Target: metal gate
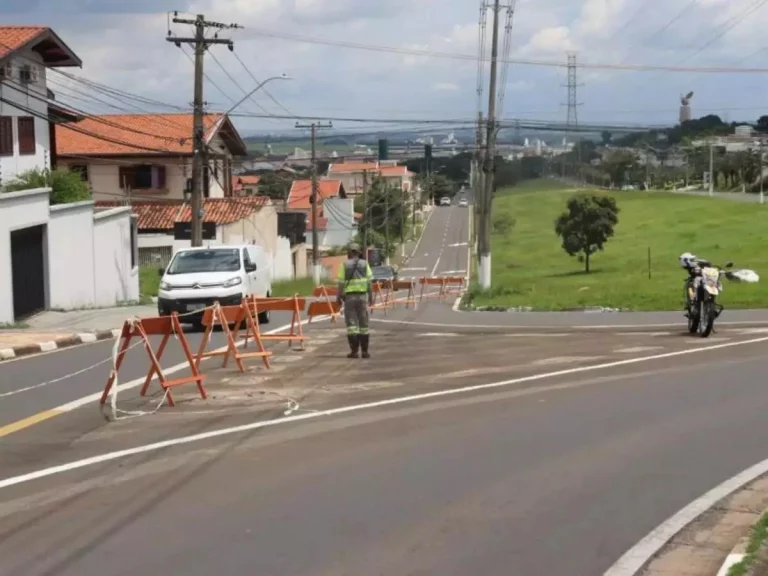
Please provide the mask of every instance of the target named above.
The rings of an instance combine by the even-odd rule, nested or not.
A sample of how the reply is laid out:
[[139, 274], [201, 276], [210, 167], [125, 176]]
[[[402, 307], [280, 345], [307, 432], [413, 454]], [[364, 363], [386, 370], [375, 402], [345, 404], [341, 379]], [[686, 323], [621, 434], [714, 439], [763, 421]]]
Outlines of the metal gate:
[[11, 232], [12, 281], [13, 295], [14, 317], [16, 321], [28, 316], [45, 308], [45, 281], [43, 244], [44, 236], [44, 226], [35, 226]]

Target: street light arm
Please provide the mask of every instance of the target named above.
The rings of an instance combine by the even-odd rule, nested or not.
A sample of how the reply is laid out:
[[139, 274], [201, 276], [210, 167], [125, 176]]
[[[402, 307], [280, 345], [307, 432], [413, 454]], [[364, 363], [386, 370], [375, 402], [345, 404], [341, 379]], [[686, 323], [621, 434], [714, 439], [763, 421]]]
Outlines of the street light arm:
[[274, 80], [291, 80], [291, 78], [284, 74], [283, 75], [271, 77], [266, 79], [257, 85], [254, 89], [249, 92], [242, 98], [233, 105], [225, 114], [226, 115], [230, 114], [239, 106], [246, 100], [268, 83]]

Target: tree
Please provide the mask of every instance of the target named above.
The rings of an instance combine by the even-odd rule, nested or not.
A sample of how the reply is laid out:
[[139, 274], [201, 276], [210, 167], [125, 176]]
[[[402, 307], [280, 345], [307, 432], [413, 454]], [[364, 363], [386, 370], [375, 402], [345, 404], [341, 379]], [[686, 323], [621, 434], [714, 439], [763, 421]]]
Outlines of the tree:
[[606, 145], [611, 142], [612, 137], [612, 133], [608, 131], [603, 131], [601, 134], [601, 138], [603, 146], [604, 145]]
[[259, 181], [258, 186], [259, 194], [268, 197], [273, 200], [284, 201], [288, 196], [291, 186], [291, 180], [287, 178], [279, 176], [273, 172], [269, 172], [262, 175]]
[[36, 168], [20, 173], [4, 187], [4, 191], [10, 192], [49, 187], [51, 188], [50, 203], [55, 205], [90, 200], [91, 194], [89, 186], [80, 173], [63, 168], [58, 168], [54, 170]]
[[768, 132], [768, 115], [763, 115], [758, 119], [756, 125], [756, 129], [760, 132], [764, 132], [762, 133]]
[[585, 272], [590, 273], [590, 256], [598, 251], [602, 251], [605, 243], [614, 233], [614, 228], [618, 221], [619, 210], [613, 197], [582, 194], [578, 194], [571, 197], [567, 203], [567, 208], [555, 221], [555, 232], [562, 240], [562, 247], [569, 255], [583, 257], [585, 264]]
[[399, 186], [391, 186], [382, 178], [377, 177], [373, 179], [367, 191], [364, 209], [362, 196], [355, 199], [355, 211], [363, 214], [358, 224], [359, 235], [362, 239], [367, 233], [368, 245], [376, 245], [377, 239], [382, 239], [381, 242], [389, 245], [391, 251], [396, 242], [394, 241], [404, 235], [408, 217], [406, 195]]

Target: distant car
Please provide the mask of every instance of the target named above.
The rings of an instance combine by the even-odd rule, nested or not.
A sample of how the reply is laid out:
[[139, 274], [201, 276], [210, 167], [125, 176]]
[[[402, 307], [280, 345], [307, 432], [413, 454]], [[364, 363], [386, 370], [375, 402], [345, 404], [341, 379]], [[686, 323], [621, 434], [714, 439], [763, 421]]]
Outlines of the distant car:
[[387, 266], [384, 265], [372, 267], [372, 272], [374, 280], [397, 280], [398, 272], [396, 268], [392, 266]]
[[467, 207], [468, 205], [468, 200], [463, 198], [459, 201], [459, 206], [462, 207]]
[[440, 205], [443, 206], [450, 206], [451, 204], [451, 199], [448, 197], [442, 197], [440, 200]]

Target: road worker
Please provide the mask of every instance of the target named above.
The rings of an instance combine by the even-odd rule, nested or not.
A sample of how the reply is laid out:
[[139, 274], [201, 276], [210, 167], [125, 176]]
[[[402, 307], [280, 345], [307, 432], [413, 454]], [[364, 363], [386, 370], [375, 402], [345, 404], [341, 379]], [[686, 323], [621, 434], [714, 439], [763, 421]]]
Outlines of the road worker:
[[340, 268], [338, 276], [338, 301], [344, 305], [344, 314], [350, 351], [347, 358], [357, 358], [361, 349], [363, 358], [370, 358], [369, 351], [369, 308], [373, 303], [373, 288], [372, 284], [373, 276], [369, 263], [364, 259], [359, 245], [354, 243], [348, 246], [348, 258]]

